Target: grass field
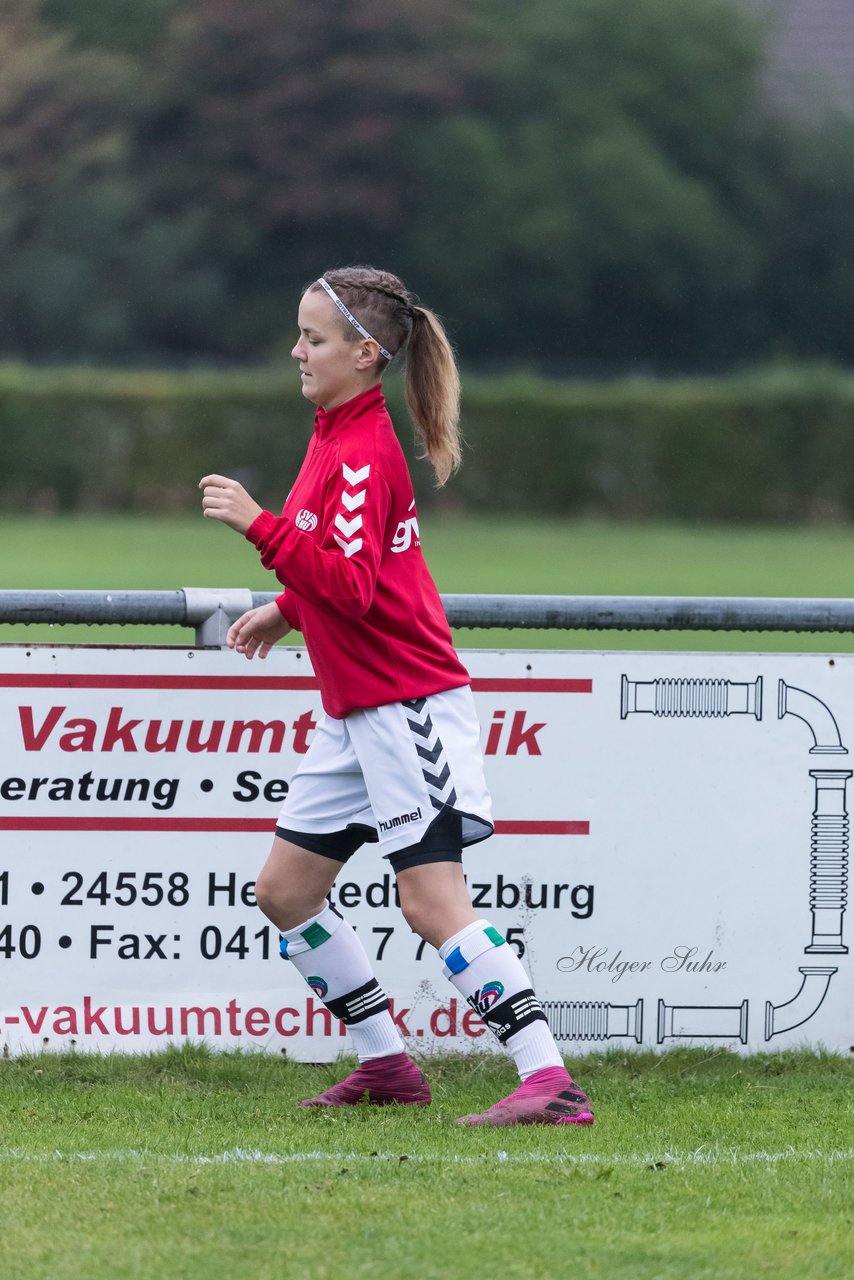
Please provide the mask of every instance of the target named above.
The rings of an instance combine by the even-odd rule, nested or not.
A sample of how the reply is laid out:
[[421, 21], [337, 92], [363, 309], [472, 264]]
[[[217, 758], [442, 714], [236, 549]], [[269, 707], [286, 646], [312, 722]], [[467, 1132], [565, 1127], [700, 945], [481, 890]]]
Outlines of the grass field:
[[[854, 529], [831, 527], [712, 527], [440, 516], [434, 512], [421, 519], [423, 545], [441, 591], [452, 593], [615, 595], [854, 596]], [[275, 579], [261, 568], [254, 550], [233, 532], [198, 518], [64, 518], [0, 520], [0, 588], [107, 589], [173, 589], [185, 586], [276, 590]], [[851, 646], [847, 637], [781, 634], [597, 632], [461, 630], [456, 637], [462, 647], [707, 649], [844, 651]], [[0, 641], [185, 643], [190, 633], [176, 628], [0, 627]]]
[[577, 1074], [596, 1102], [597, 1123], [590, 1129], [471, 1130], [454, 1126], [453, 1117], [488, 1104], [514, 1084], [503, 1058], [438, 1058], [427, 1064], [435, 1092], [430, 1110], [352, 1108], [312, 1113], [293, 1107], [294, 1100], [324, 1087], [342, 1067], [301, 1065], [273, 1057], [220, 1055], [185, 1046], [148, 1058], [39, 1056], [0, 1063], [3, 1130], [0, 1169], [2, 1275], [9, 1280], [155, 1280], [338, 1278], [458, 1280], [487, 1272], [518, 1280], [563, 1276], [586, 1280], [755, 1280], [841, 1280], [852, 1275], [851, 1239], [854, 1220], [854, 1116], [852, 1063], [837, 1057], [790, 1053], [743, 1060], [725, 1051], [677, 1050], [661, 1056], [594, 1055], [577, 1064]]

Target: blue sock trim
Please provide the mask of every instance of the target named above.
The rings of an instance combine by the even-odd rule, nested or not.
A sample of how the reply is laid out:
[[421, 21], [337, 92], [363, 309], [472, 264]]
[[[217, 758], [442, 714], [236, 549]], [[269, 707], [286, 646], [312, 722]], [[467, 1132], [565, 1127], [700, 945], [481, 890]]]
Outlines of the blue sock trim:
[[457, 947], [444, 958], [444, 962], [451, 973], [458, 974], [462, 972], [467, 968], [469, 963], [462, 954], [460, 947]]

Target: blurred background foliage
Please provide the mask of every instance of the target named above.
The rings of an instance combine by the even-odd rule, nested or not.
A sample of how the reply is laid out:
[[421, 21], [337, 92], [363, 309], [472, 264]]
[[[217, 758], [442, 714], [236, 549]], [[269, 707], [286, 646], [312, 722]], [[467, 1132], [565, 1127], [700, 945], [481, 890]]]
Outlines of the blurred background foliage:
[[141, 365], [258, 364], [287, 355], [299, 287], [327, 266], [374, 260], [397, 270], [448, 322], [464, 362], [483, 371], [523, 368], [553, 374], [709, 372], [778, 359], [851, 361], [854, 322], [854, 117], [841, 111], [806, 117], [776, 106], [765, 77], [767, 26], [732, 0], [405, 0], [0, 0], [0, 357], [29, 362]]
[[[838, 369], [800, 366], [711, 378], [549, 379], [529, 374], [466, 376], [463, 402], [464, 466], [447, 490], [435, 491], [430, 465], [416, 457], [397, 370], [385, 378], [385, 393], [411, 465], [420, 510], [438, 506], [444, 513], [603, 517], [613, 520], [851, 523], [854, 519], [854, 469], [850, 464], [854, 418], [854, 374]], [[0, 365], [0, 512], [179, 513], [199, 510], [198, 478], [211, 470], [236, 477], [263, 504], [277, 511], [304, 454], [312, 423], [311, 407], [302, 398], [291, 368], [275, 367], [229, 370], [132, 371], [83, 368], [38, 369]]]

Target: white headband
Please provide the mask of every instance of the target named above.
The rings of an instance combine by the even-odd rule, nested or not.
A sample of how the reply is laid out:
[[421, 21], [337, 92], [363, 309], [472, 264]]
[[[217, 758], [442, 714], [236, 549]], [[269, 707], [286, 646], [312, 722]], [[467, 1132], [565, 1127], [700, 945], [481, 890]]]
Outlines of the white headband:
[[379, 348], [381, 355], [389, 362], [393, 360], [393, 355], [378, 342], [362, 325], [350, 311], [336, 293], [332, 287], [322, 276], [316, 281], [322, 287], [345, 318], [359, 333], [364, 338], [373, 341], [377, 341]]

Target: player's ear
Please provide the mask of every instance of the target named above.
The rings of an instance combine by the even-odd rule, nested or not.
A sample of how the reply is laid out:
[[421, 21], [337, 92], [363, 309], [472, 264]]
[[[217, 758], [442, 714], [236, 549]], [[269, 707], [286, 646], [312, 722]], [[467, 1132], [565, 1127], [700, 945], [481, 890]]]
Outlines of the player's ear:
[[378, 361], [380, 354], [380, 350], [379, 343], [373, 339], [364, 339], [358, 345], [356, 368], [360, 370], [367, 370]]

